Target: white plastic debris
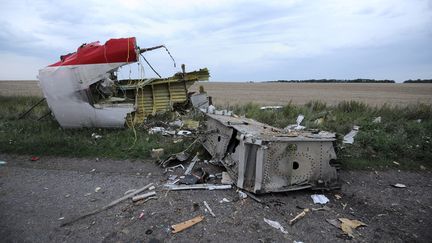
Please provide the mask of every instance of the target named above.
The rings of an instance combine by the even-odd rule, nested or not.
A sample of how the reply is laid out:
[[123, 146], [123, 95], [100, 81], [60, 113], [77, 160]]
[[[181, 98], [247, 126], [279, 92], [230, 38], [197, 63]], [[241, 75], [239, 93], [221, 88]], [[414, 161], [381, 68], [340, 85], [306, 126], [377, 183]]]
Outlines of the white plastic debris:
[[280, 230], [282, 233], [287, 234], [288, 234], [288, 230], [287, 232], [284, 228], [279, 222], [271, 220], [264, 218], [264, 221], [272, 227]]
[[226, 203], [230, 202], [227, 198], [224, 198], [218, 202], [221, 203], [228, 202]]
[[151, 186], [151, 188], [150, 186], [148, 190], [154, 190], [155, 188], [155, 186]]
[[375, 119], [371, 122], [376, 123], [381, 123], [381, 116], [374, 118]]
[[343, 139], [343, 143], [349, 144], [353, 144], [354, 140], [354, 138], [357, 134], [359, 130], [360, 127], [358, 126], [353, 126], [353, 128], [349, 133], [345, 135]]
[[101, 187], [96, 187], [95, 190], [95, 192], [97, 192], [101, 190]]
[[170, 122], [169, 125], [173, 127], [182, 127], [183, 125], [183, 121], [179, 120], [175, 120], [177, 121]]
[[209, 105], [207, 109], [207, 112], [211, 114], [213, 114], [216, 108], [214, 107], [216, 106], [210, 105]]
[[95, 139], [99, 139], [103, 137], [102, 136], [95, 133], [93, 133], [92, 132], [91, 137]]
[[161, 127], [153, 127], [152, 129], [151, 127], [148, 133], [151, 134], [163, 133], [165, 130], [165, 128]]
[[181, 130], [177, 132], [177, 135], [181, 136], [185, 136], [193, 134], [191, 133], [193, 132], [186, 130]]
[[310, 196], [313, 200], [314, 204], [325, 204], [329, 202], [329, 200], [325, 195], [319, 194], [314, 194]]
[[241, 191], [238, 192], [239, 196], [240, 199], [244, 199], [248, 197], [247, 194]]
[[304, 119], [304, 115], [300, 114], [300, 116], [299, 114], [296, 120], [296, 124], [290, 125], [289, 125], [283, 129], [286, 130], [290, 131], [292, 130], [299, 131], [305, 129], [306, 127], [301, 125], [301, 123]]
[[279, 105], [277, 106], [263, 106], [259, 108], [262, 110], [274, 110], [281, 109], [284, 107]]
[[399, 183], [397, 183], [393, 185], [393, 187], [400, 188], [406, 188], [406, 185]]
[[216, 217], [216, 215], [215, 215], [210, 207], [206, 201], [203, 201], [203, 202], [205, 206], [209, 212], [213, 217]]
[[0, 165], [4, 165], [8, 163], [5, 161], [0, 161]]

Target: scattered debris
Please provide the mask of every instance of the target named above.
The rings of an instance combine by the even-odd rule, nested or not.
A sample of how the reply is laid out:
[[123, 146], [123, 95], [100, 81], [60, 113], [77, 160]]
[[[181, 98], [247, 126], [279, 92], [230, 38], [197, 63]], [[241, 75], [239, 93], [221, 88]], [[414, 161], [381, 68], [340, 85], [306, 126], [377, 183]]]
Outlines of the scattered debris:
[[294, 131], [292, 130], [297, 131], [303, 130], [307, 127], [302, 126], [301, 123], [303, 121], [304, 117], [304, 115], [300, 115], [302, 114], [298, 115], [297, 119], [296, 120], [296, 124], [290, 125], [288, 125], [288, 126], [284, 128], [284, 130], [289, 131]]
[[60, 217], [60, 218], [57, 219], [59, 220], [64, 220], [64, 217]]
[[187, 130], [181, 130], [177, 132], [177, 135], [182, 136], [187, 136], [192, 134], [192, 132]]
[[399, 163], [395, 161], [391, 162], [396, 165], [400, 166], [400, 163]]
[[138, 195], [132, 197], [132, 201], [135, 202], [151, 197], [156, 195], [156, 192], [154, 191], [152, 191], [150, 192]]
[[200, 124], [199, 121], [197, 121], [190, 119], [188, 119], [184, 121], [184, 127], [188, 129], [197, 130]]
[[372, 122], [375, 123], [381, 123], [382, 118], [381, 117], [381, 116], [374, 118]]
[[329, 202], [329, 200], [325, 195], [319, 194], [314, 194], [310, 196], [313, 200], [314, 204], [325, 204]]
[[213, 190], [217, 190], [230, 189], [233, 187], [230, 185], [224, 185], [208, 184], [204, 184], [186, 185], [180, 185], [168, 184], [163, 185], [169, 190], [174, 190], [172, 191], [181, 190], [191, 190], [198, 189]]
[[313, 124], [320, 125], [324, 123], [324, 118], [319, 118], [315, 120], [314, 122], [315, 123]]
[[239, 190], [238, 193], [240, 199], [245, 199], [249, 196], [247, 194], [242, 191]]
[[161, 156], [163, 156], [164, 152], [164, 149], [162, 148], [158, 148], [156, 149], [152, 149], [151, 154], [151, 158], [155, 159], [159, 161]]
[[403, 184], [399, 183], [395, 183], [397, 184], [392, 185], [393, 187], [398, 188], [406, 188], [407, 186]]
[[422, 165], [420, 165], [420, 169], [422, 170], [426, 170], [426, 167]]
[[164, 161], [161, 164], [162, 167], [165, 167], [170, 164], [176, 161], [182, 163], [180, 162], [185, 162], [190, 156], [187, 152], [183, 151], [182, 152], [172, 155]]
[[221, 183], [224, 184], [230, 185], [234, 183], [234, 182], [230, 176], [227, 172], [222, 172], [222, 176]]
[[147, 189], [149, 190], [155, 190], [155, 186], [152, 186]]
[[337, 194], [333, 195], [335, 196], [336, 200], [339, 200], [343, 197], [341, 195]]
[[99, 192], [101, 189], [101, 187], [96, 187], [95, 190], [95, 192]]
[[360, 128], [359, 126], [353, 126], [353, 128], [349, 133], [345, 135], [343, 139], [343, 143], [348, 144], [353, 144], [354, 142], [354, 138], [357, 134]]
[[227, 202], [232, 202], [230, 201], [226, 198], [224, 198], [218, 202], [222, 203]]
[[421, 123], [422, 121], [422, 119], [417, 119], [416, 121], [417, 123]]
[[307, 207], [306, 209], [305, 209], [300, 213], [294, 217], [294, 218], [289, 221], [289, 225], [293, 225], [294, 224], [301, 219], [306, 215], [306, 213], [310, 211]]
[[92, 133], [91, 136], [93, 139], [98, 139], [102, 138], [102, 136], [95, 133]]
[[346, 234], [351, 237], [354, 238], [353, 229], [355, 229], [361, 226], [367, 226], [366, 224], [358, 220], [351, 220], [347, 218], [339, 218], [339, 221], [341, 221], [340, 229]]
[[96, 171], [96, 169], [93, 169], [89, 171], [91, 173]]
[[277, 106], [264, 106], [260, 107], [260, 110], [276, 110], [281, 109], [284, 107], [279, 105]]
[[181, 120], [175, 120], [177, 121], [169, 122], [170, 127], [171, 126], [172, 127], [176, 127], [180, 128], [183, 127], [183, 121]]
[[149, 187], [153, 185], [153, 183], [151, 183], [141, 188], [118, 199], [113, 201], [107, 205], [95, 210], [85, 214], [72, 219], [62, 224], [61, 227], [71, 224], [79, 220], [98, 213], [110, 208], [115, 205], [127, 199], [132, 197], [137, 194], [143, 191], [148, 189]]
[[138, 219], [142, 219], [144, 216], [144, 212], [141, 212], [139, 216], [138, 215]]
[[196, 155], [192, 160], [188, 167], [187, 168], [184, 174], [185, 175], [190, 175], [192, 171], [192, 170], [195, 165], [199, 160], [198, 155]]
[[177, 233], [182, 231], [193, 226], [194, 225], [204, 220], [204, 216], [200, 215], [196, 217], [178, 224], [173, 225], [171, 226], [172, 230], [172, 233]]
[[209, 212], [213, 217], [216, 217], [216, 215], [215, 215], [210, 207], [206, 201], [203, 201], [203, 202], [205, 206]]
[[150, 134], [154, 134], [161, 133], [165, 132], [165, 128], [163, 127], [153, 127], [149, 129], [148, 133]]
[[336, 228], [340, 228], [341, 223], [336, 219], [326, 219], [327, 222], [332, 225], [336, 227]]
[[0, 161], [0, 165], [4, 165], [8, 163], [5, 161]]
[[37, 156], [32, 156], [30, 159], [30, 161], [38, 161], [40, 158]]
[[65, 198], [69, 198], [71, 195], [70, 194], [66, 194], [65, 197]]
[[272, 227], [277, 229], [281, 231], [282, 233], [287, 234], [288, 234], [288, 230], [287, 232], [284, 228], [279, 222], [271, 220], [264, 218], [264, 220], [266, 223]]

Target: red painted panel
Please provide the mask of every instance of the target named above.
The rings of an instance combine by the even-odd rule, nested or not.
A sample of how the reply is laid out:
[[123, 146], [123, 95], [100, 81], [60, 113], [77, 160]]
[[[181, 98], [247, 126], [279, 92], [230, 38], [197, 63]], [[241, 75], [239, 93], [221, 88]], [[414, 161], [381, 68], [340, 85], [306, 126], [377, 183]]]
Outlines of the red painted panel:
[[109, 39], [103, 46], [98, 42], [88, 43], [90, 44], [84, 44], [78, 48], [76, 52], [68, 54], [62, 56], [60, 61], [49, 66], [51, 67], [58, 66], [74, 65], [93, 64], [111, 63], [126, 62], [136, 62], [138, 57], [137, 58], [136, 45], [136, 40], [134, 36], [129, 38]]

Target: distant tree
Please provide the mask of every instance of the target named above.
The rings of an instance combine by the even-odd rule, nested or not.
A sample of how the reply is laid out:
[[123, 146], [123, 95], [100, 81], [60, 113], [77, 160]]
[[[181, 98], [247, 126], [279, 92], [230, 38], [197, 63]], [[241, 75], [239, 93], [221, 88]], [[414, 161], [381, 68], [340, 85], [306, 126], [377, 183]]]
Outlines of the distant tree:
[[409, 79], [409, 80], [404, 81], [404, 83], [432, 83], [432, 79], [421, 79], [413, 80]]

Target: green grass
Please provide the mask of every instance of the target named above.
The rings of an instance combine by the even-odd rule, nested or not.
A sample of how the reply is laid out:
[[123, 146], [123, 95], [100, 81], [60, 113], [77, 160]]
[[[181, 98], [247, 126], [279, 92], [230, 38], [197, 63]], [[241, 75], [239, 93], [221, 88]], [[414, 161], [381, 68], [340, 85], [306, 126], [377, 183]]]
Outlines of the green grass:
[[[328, 106], [324, 103], [319, 101], [312, 101], [302, 106], [290, 104], [285, 105], [282, 109], [277, 111], [267, 110], [259, 110], [260, 106], [256, 104], [230, 107], [238, 114], [278, 127], [284, 127], [290, 124], [294, 124], [298, 115], [303, 114], [305, 118], [302, 124], [308, 128], [312, 128], [329, 131], [336, 132], [338, 137], [337, 146], [337, 152], [339, 160], [345, 168], [358, 169], [395, 167], [405, 169], [419, 169], [421, 165], [432, 169], [432, 147], [431, 143], [432, 131], [432, 106], [423, 104], [419, 104], [404, 106], [394, 106], [386, 105], [379, 107], [372, 107], [356, 101], [342, 102], [335, 106]], [[354, 144], [342, 144], [343, 135], [349, 132], [355, 124], [361, 127], [355, 139]], [[382, 123], [373, 123], [374, 118], [380, 116]], [[318, 118], [323, 118], [323, 122], [319, 124], [315, 123]], [[401, 165], [396, 165], [394, 161]]]
[[[393, 167], [404, 169], [419, 169], [421, 165], [432, 169], [432, 148], [431, 144], [432, 130], [432, 106], [423, 104], [410, 105], [402, 107], [386, 105], [381, 107], [371, 107], [359, 102], [343, 102], [335, 106], [329, 106], [319, 101], [313, 101], [303, 105], [286, 104], [282, 109], [276, 111], [266, 110], [260, 110], [259, 104], [252, 104], [230, 107], [236, 114], [243, 115], [274, 126], [282, 128], [290, 124], [294, 124], [298, 115], [302, 114], [306, 117], [302, 124], [306, 127], [336, 132], [338, 137], [337, 152], [339, 160], [345, 168], [354, 169], [375, 169]], [[49, 116], [40, 121], [36, 120], [49, 111], [46, 103], [37, 107], [27, 116], [23, 119], [16, 119], [33, 104], [40, 99], [33, 97], [0, 97], [0, 153], [24, 154], [37, 156], [52, 155], [74, 157], [101, 157], [123, 159], [148, 159], [152, 148], [165, 148], [165, 155], [178, 152], [187, 147], [193, 139], [179, 143], [174, 143], [172, 138], [159, 135], [151, 135], [142, 127], [136, 127], [136, 142], [133, 129], [101, 129], [97, 128], [75, 129], [62, 129], [55, 120]], [[360, 131], [356, 137], [353, 145], [341, 144], [341, 137], [350, 131], [353, 125], [360, 125]], [[170, 114], [166, 114], [161, 117], [149, 118], [156, 123], [159, 118], [166, 120], [170, 118]], [[373, 119], [381, 115], [382, 123], [372, 123]], [[99, 140], [91, 137], [92, 132], [103, 136]], [[318, 125], [315, 121], [321, 118], [323, 122]], [[395, 165], [393, 161], [399, 162], [399, 166]], [[421, 118], [421, 122], [416, 121]]]
[[[140, 127], [136, 127], [136, 142], [134, 133], [132, 129], [104, 129], [96, 128], [74, 129], [62, 129], [51, 115], [39, 121], [36, 120], [48, 112], [48, 108], [45, 102], [37, 107], [23, 119], [18, 119], [19, 115], [26, 111], [31, 105], [36, 103], [41, 98], [29, 97], [0, 97], [1, 106], [0, 107], [0, 152], [5, 153], [25, 154], [38, 156], [47, 155], [53, 155], [73, 157], [103, 157], [123, 159], [133, 158], [134, 159], [144, 159], [149, 158], [151, 149], [156, 148], [164, 148], [166, 154], [177, 152], [183, 150], [187, 145], [187, 138], [185, 143], [173, 143], [172, 139], [158, 134], [154, 135], [149, 135], [147, 131]], [[92, 132], [102, 136], [99, 140], [92, 138]]]

